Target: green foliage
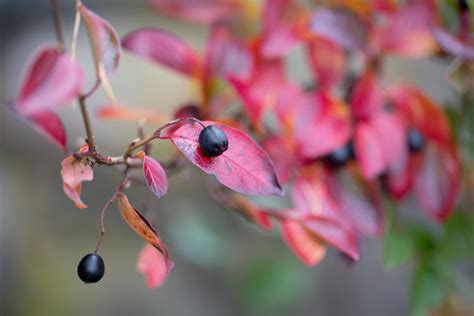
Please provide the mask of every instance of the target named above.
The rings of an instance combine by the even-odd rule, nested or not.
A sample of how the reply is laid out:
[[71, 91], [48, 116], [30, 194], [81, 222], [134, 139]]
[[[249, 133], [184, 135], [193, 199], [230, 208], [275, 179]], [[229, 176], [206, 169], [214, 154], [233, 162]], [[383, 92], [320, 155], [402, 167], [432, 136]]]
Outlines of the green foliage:
[[443, 283], [435, 266], [428, 263], [423, 263], [418, 266], [413, 279], [411, 297], [412, 316], [417, 316], [426, 315], [426, 311], [440, 304], [444, 294]]
[[288, 307], [306, 292], [311, 284], [310, 280], [307, 276], [308, 270], [302, 269], [300, 264], [293, 259], [289, 260], [282, 257], [273, 257], [261, 259], [253, 263], [240, 275], [237, 281], [237, 294], [238, 298], [245, 306], [249, 306], [256, 314], [267, 313]]

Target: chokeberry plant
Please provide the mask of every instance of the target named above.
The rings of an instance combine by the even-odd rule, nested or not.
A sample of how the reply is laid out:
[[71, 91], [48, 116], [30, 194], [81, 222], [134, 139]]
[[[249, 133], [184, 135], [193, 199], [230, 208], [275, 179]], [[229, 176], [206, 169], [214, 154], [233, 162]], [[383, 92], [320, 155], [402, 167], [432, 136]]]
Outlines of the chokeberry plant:
[[[8, 104], [12, 110], [67, 154], [60, 166], [64, 192], [80, 210], [88, 207], [80, 196], [83, 182], [93, 180], [95, 168], [118, 167], [123, 176], [100, 212], [100, 235], [94, 252], [85, 256], [78, 265], [78, 277], [86, 283], [96, 283], [104, 276], [104, 263], [98, 252], [105, 233], [105, 210], [116, 201], [123, 219], [146, 243], [138, 258], [138, 270], [143, 273], [149, 287], [162, 286], [174, 264], [164, 242], [148, 219], [128, 201], [126, 190], [137, 181], [144, 181], [156, 198], [165, 198], [169, 189], [167, 174], [170, 169], [184, 167], [177, 162], [183, 156], [205, 173], [215, 177], [219, 185], [212, 195], [225, 207], [237, 211], [264, 230], [278, 226], [288, 247], [305, 265], [315, 266], [324, 258], [328, 247], [334, 248], [356, 262], [361, 255], [359, 249], [364, 236], [383, 237], [385, 264], [391, 268], [411, 258], [415, 264], [412, 307], [415, 313], [439, 305], [443, 296], [428, 297], [426, 284], [441, 287], [449, 276], [445, 268], [460, 258], [448, 254], [453, 242], [461, 240], [473, 254], [474, 218], [469, 208], [474, 186], [473, 158], [474, 154], [474, 49], [472, 1], [360, 1], [350, 0], [313, 2], [292, 0], [269, 0], [256, 4], [251, 0], [191, 1], [149, 0], [154, 8], [175, 18], [206, 25], [209, 31], [204, 52], [200, 52], [168, 30], [144, 27], [120, 37], [111, 24], [78, 0], [70, 49], [65, 46], [58, 0], [51, 0], [57, 44], [41, 47], [33, 54], [17, 96]], [[150, 62], [150, 67], [166, 67], [197, 83], [199, 103], [178, 105], [174, 117], [167, 122], [159, 114], [125, 106], [117, 99], [109, 78], [120, 65], [123, 51]], [[447, 110], [418, 87], [405, 83], [387, 85], [382, 81], [384, 61], [389, 54], [408, 59], [432, 59], [451, 64], [447, 82], [456, 94], [456, 104]], [[122, 153], [114, 156], [103, 151], [95, 139], [88, 99], [101, 87], [111, 103], [100, 106], [97, 116], [105, 120], [132, 120], [137, 122], [137, 138], [129, 142]], [[85, 131], [81, 148], [69, 148], [65, 128], [55, 111], [73, 101], [78, 102]], [[87, 31], [95, 67], [95, 85], [87, 90], [84, 84], [85, 75], [76, 57], [77, 37], [82, 25]], [[312, 82], [297, 82], [288, 76], [286, 60], [296, 46], [304, 50]], [[414, 197], [430, 225], [420, 226], [399, 215], [396, 208], [410, 196]], [[165, 164], [149, 152], [159, 141], [170, 141], [177, 149], [172, 163]], [[292, 205], [284, 208], [265, 207], [245, 196], [285, 195]], [[154, 131], [146, 136], [142, 121], [152, 123]], [[134, 169], [143, 170], [143, 179], [135, 179], [130, 174]]]

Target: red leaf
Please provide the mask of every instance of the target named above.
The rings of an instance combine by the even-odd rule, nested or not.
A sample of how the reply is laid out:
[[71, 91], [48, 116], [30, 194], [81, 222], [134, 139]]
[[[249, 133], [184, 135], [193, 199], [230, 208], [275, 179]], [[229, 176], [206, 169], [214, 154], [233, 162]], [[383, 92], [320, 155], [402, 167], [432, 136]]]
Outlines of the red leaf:
[[354, 141], [355, 152], [362, 175], [367, 179], [372, 179], [381, 174], [385, 170], [386, 166], [383, 149], [381, 143], [381, 141], [376, 130], [370, 122], [359, 122], [356, 127]]
[[460, 187], [460, 168], [458, 159], [455, 153], [450, 149], [445, 147], [441, 147], [431, 143], [425, 150], [422, 164], [416, 176], [414, 184], [414, 191], [421, 208], [430, 216], [437, 219], [442, 220], [446, 219], [453, 210]]
[[368, 40], [368, 32], [367, 27], [361, 19], [350, 11], [346, 10], [324, 8], [316, 11], [312, 17], [311, 22], [311, 31], [317, 35], [329, 39], [343, 47], [349, 50], [353, 50], [366, 51], [366, 47]]
[[[383, 226], [382, 207], [379, 195], [380, 194], [375, 183], [369, 183], [365, 182], [355, 183], [353, 177], [339, 177], [334, 174], [330, 174], [328, 178], [328, 189], [331, 195], [336, 202], [343, 215], [360, 234], [369, 235], [381, 236]], [[340, 175], [348, 175], [344, 172], [341, 172]]]
[[240, 80], [248, 80], [253, 69], [253, 57], [250, 50], [245, 44], [234, 37], [228, 29], [218, 24], [217, 24], [212, 27], [207, 44], [205, 62], [206, 76], [209, 77], [213, 75], [223, 78], [231, 76]]
[[134, 54], [157, 64], [168, 67], [185, 75], [192, 76], [197, 76], [201, 73], [202, 65], [202, 61], [199, 55], [183, 41], [167, 31], [160, 29], [146, 28], [134, 31], [125, 36], [122, 42], [123, 48]]
[[349, 139], [351, 131], [351, 123], [347, 106], [340, 101], [332, 98], [323, 93], [320, 93], [309, 96], [306, 101], [302, 103], [297, 113], [295, 123], [295, 137], [299, 153], [303, 158], [312, 159], [325, 155], [344, 145]]
[[289, 53], [291, 49], [302, 42], [306, 31], [305, 18], [300, 9], [295, 5], [295, 1], [289, 0], [266, 0], [263, 11], [263, 27], [260, 46], [260, 53], [266, 58], [278, 58], [283, 57]]
[[350, 102], [352, 111], [356, 117], [356, 118], [361, 119], [374, 115], [381, 111], [384, 105], [383, 94], [376, 77], [374, 73], [370, 71], [368, 71], [360, 77], [353, 89], [350, 98]]
[[387, 92], [389, 97], [404, 118], [408, 124], [418, 128], [426, 138], [431, 139], [442, 144], [451, 144], [451, 136], [449, 124], [447, 117], [441, 109], [441, 106], [437, 104], [427, 96], [419, 90], [413, 87], [401, 85], [394, 87]]
[[133, 230], [141, 237], [148, 242], [160, 252], [164, 255], [164, 257], [168, 271], [172, 269], [173, 263], [169, 257], [168, 251], [156, 231], [144, 216], [136, 209], [130, 204], [126, 195], [121, 192], [117, 194], [118, 203], [121, 214], [125, 221], [129, 226]]
[[53, 112], [46, 111], [44, 112], [38, 113], [30, 115], [27, 119], [31, 122], [31, 124], [62, 150], [66, 150], [66, 132], [64, 128], [63, 124], [59, 117]]
[[409, 4], [404, 6], [394, 15], [388, 18], [388, 23], [376, 31], [375, 36], [375, 40], [380, 49], [384, 52], [389, 52], [408, 57], [423, 57], [432, 54], [437, 48], [436, 41], [431, 31], [431, 26], [435, 23], [436, 15], [434, 6], [428, 1], [414, 1]]
[[292, 193], [293, 202], [296, 209], [306, 217], [301, 224], [308, 230], [315, 234], [320, 238], [348, 255], [357, 261], [359, 257], [355, 236], [350, 225], [351, 224], [341, 211], [328, 190], [328, 185], [325, 180], [326, 176], [324, 172], [320, 172], [316, 170], [312, 170], [308, 173], [302, 174], [295, 182]]
[[[88, 207], [82, 201], [80, 197], [82, 184], [83, 181], [92, 181], [93, 177], [93, 170], [91, 166], [87, 163], [87, 160], [78, 159], [71, 155], [67, 157], [62, 161], [61, 165], [62, 167], [61, 174], [63, 182], [63, 189], [66, 195], [75, 203], [76, 207], [82, 209]], [[80, 152], [85, 152], [89, 149], [86, 144]]]
[[146, 244], [141, 251], [138, 257], [137, 264], [137, 270], [144, 275], [145, 281], [149, 288], [157, 288], [161, 286], [165, 281], [169, 273], [173, 266], [173, 262], [172, 264], [167, 266], [166, 260], [163, 254], [150, 244]]
[[88, 9], [82, 3], [78, 3], [77, 9], [80, 13], [85, 23], [91, 44], [93, 54], [96, 67], [99, 75], [99, 65], [103, 65], [106, 73], [112, 73], [118, 66], [121, 55], [121, 51], [120, 40], [115, 29], [111, 26], [109, 22]]
[[15, 110], [21, 114], [27, 116], [50, 110], [56, 109], [70, 102], [79, 95], [83, 85], [84, 79], [82, 71], [78, 64], [74, 63], [67, 55], [63, 54], [55, 48], [48, 47], [44, 47], [34, 54], [27, 71], [15, 103]]
[[340, 46], [329, 40], [319, 37], [317, 37], [308, 43], [308, 54], [310, 63], [319, 88], [323, 90], [328, 90], [340, 83], [344, 77], [345, 65], [345, 56], [343, 51]]
[[301, 225], [297, 222], [293, 221], [285, 221], [281, 223], [281, 230], [282, 236], [288, 246], [298, 257], [305, 265], [314, 266], [320, 262], [326, 253], [326, 248], [324, 242], [314, 235], [309, 232]]
[[468, 45], [455, 37], [449, 33], [439, 28], [434, 28], [432, 31], [438, 43], [443, 49], [446, 52], [458, 58], [468, 61], [474, 61], [474, 48]]
[[274, 136], [262, 142], [262, 146], [269, 155], [273, 163], [278, 177], [279, 183], [285, 184], [290, 181], [295, 162], [294, 154], [290, 147], [290, 144], [282, 137], [278, 136]]
[[203, 127], [198, 124], [188, 124], [181, 127], [169, 137], [178, 148], [190, 161], [206, 173], [216, 176], [217, 180], [222, 184], [237, 192], [249, 195], [254, 195], [258, 196], [274, 194], [283, 194], [282, 188], [278, 182], [276, 174], [273, 166], [267, 155], [259, 145], [243, 132], [228, 126], [217, 123], [207, 121], [202, 123], [206, 126], [211, 125], [216, 125], [222, 129], [227, 136], [229, 143], [229, 148], [221, 155], [213, 158], [205, 156], [200, 149], [198, 138]]
[[143, 170], [146, 182], [150, 190], [159, 198], [163, 197], [167, 193], [168, 189], [168, 180], [165, 172], [160, 163], [155, 160], [149, 156], [144, 155], [143, 160]]
[[329, 220], [324, 218], [322, 219], [316, 216], [316, 217], [304, 220], [304, 227], [309, 231], [321, 237], [325, 241], [350, 257], [354, 260], [359, 260], [359, 253], [356, 236], [349, 226], [343, 225], [338, 221]]
[[233, 0], [203, 0], [199, 1], [195, 0], [149, 0], [149, 3], [160, 13], [165, 13], [192, 22], [210, 24], [217, 21], [227, 19], [239, 12], [239, 1]]
[[259, 61], [255, 66], [251, 80], [244, 80], [231, 76], [229, 77], [229, 81], [239, 95], [242, 100], [245, 111], [253, 124], [259, 124], [265, 111], [275, 105], [278, 99], [278, 95], [285, 90], [281, 88], [286, 85], [284, 66], [282, 60], [273, 60], [269, 61]]

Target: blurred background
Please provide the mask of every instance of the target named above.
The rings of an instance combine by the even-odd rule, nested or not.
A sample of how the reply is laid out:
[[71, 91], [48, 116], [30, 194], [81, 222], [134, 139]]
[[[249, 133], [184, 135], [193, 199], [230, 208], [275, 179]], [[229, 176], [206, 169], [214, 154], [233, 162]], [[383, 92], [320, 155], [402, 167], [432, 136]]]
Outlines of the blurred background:
[[[224, 209], [211, 199], [206, 189], [206, 178], [197, 168], [189, 168], [171, 176], [169, 194], [161, 200], [154, 199], [142, 185], [133, 186], [128, 197], [140, 210], [146, 208], [171, 253], [175, 266], [165, 285], [156, 291], [148, 289], [136, 268], [136, 258], [143, 243], [122, 220], [115, 205], [108, 210], [106, 217], [106, 235], [100, 251], [106, 265], [105, 277], [99, 283], [85, 286], [77, 277], [77, 264], [84, 255], [94, 250], [99, 230], [99, 211], [111, 195], [121, 175], [110, 168], [95, 168], [95, 182], [84, 184], [82, 196], [90, 208], [79, 211], [63, 193], [60, 172], [62, 153], [4, 107], [0, 107], [0, 312], [1, 316], [20, 315], [346, 315], [409, 315], [409, 293], [412, 267], [409, 263], [390, 271], [383, 267], [380, 240], [365, 240], [361, 246], [361, 260], [353, 265], [334, 250], [315, 268], [307, 268], [287, 249], [277, 231], [265, 234], [234, 213]], [[38, 46], [45, 42], [54, 43], [54, 33], [48, 1], [32, 0], [0, 0], [0, 100], [5, 101], [15, 97], [26, 62]], [[177, 105], [198, 99], [186, 78], [161, 68], [152, 66], [125, 53], [121, 65], [110, 80], [121, 104], [156, 109], [169, 116]], [[171, 19], [157, 14], [143, 1], [109, 0], [83, 1], [91, 9], [109, 21], [122, 36], [132, 30], [147, 26], [170, 29], [202, 52], [207, 34], [207, 28]], [[386, 82], [407, 81], [421, 88], [438, 102], [448, 102], [453, 96], [445, 77], [447, 65], [437, 61], [409, 61], [388, 57], [384, 70]], [[111, 155], [122, 153], [130, 141], [136, 137], [136, 124], [104, 121], [92, 118], [96, 141], [101, 151]], [[78, 107], [74, 104], [59, 111], [66, 125], [70, 147], [77, 145], [85, 134]], [[79, 44], [79, 60], [87, 74], [89, 87], [93, 84], [94, 72], [85, 30], [81, 29]], [[302, 83], [310, 81], [311, 76], [303, 60], [303, 53], [297, 50], [291, 54], [289, 69], [292, 77]], [[61, 1], [65, 34], [69, 46], [74, 16], [74, 0]], [[107, 101], [101, 89], [88, 101], [92, 114]], [[153, 149], [155, 157], [166, 157], [171, 151], [169, 144], [160, 144]], [[473, 297], [473, 285], [466, 284], [467, 297]], [[268, 203], [286, 203], [284, 199], [272, 199]], [[151, 201], [143, 206], [138, 201]], [[409, 201], [405, 211], [411, 211]]]

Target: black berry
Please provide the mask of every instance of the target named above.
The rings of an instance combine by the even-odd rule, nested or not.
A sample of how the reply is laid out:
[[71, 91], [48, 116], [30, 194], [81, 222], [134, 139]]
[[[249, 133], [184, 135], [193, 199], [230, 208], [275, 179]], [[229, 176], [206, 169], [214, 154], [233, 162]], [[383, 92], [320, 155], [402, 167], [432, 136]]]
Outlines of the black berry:
[[174, 114], [175, 118], [184, 118], [193, 117], [198, 119], [202, 119], [202, 114], [200, 109], [197, 105], [190, 103], [179, 108]]
[[326, 161], [329, 166], [334, 167], [339, 167], [344, 165], [349, 161], [354, 158], [355, 154], [354, 155], [354, 150], [352, 142], [349, 142], [327, 155], [324, 160]]
[[95, 283], [99, 281], [103, 276], [105, 271], [105, 267], [103, 259], [99, 255], [91, 253], [92, 254], [88, 254], [82, 258], [78, 266], [77, 271], [79, 278], [85, 283]]
[[220, 155], [228, 149], [228, 139], [225, 133], [218, 127], [214, 125], [211, 125], [204, 128], [201, 132], [199, 136], [199, 145], [201, 149], [204, 154], [211, 157], [215, 157]]
[[466, 0], [459, 0], [458, 3], [460, 11], [463, 12], [468, 11], [469, 9], [468, 1]]
[[407, 135], [408, 141], [408, 147], [411, 153], [412, 152], [417, 152], [421, 151], [424, 147], [425, 143], [425, 139], [424, 137], [418, 129], [414, 128], [410, 128], [408, 132], [408, 137]]

